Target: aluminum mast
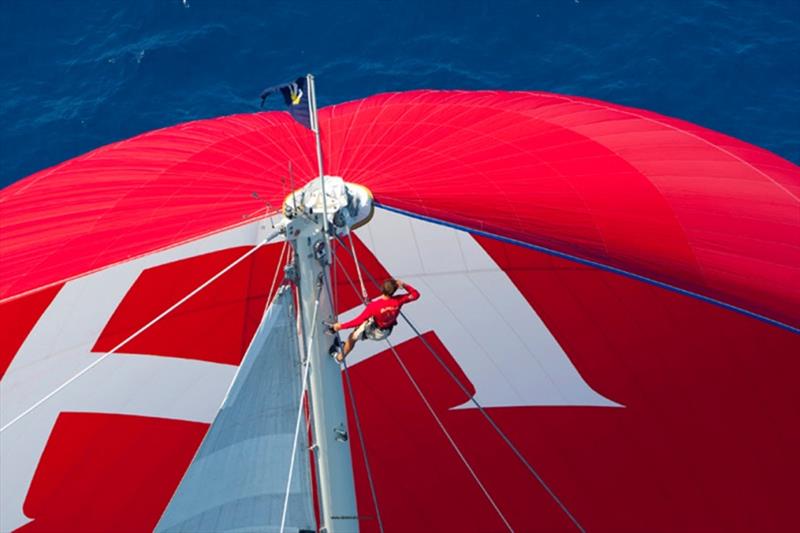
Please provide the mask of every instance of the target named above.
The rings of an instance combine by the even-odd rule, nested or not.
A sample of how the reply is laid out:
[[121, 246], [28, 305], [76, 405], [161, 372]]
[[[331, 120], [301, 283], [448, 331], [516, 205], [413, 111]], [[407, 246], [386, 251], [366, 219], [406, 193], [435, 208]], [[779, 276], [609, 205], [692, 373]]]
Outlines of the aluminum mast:
[[[347, 183], [340, 177], [324, 175], [313, 76], [307, 75], [312, 129], [315, 133], [319, 177], [288, 196], [283, 205], [286, 238], [294, 248], [294, 261], [286, 274], [296, 282], [305, 347], [311, 347], [310, 356], [309, 394], [313, 433], [312, 449], [316, 460], [320, 506], [320, 529], [328, 533], [358, 532], [359, 527], [343, 385], [340, 366], [328, 353], [334, 338], [327, 334], [321, 322], [335, 320], [330, 283], [331, 248], [329, 240], [332, 235], [345, 235], [354, 227], [368, 220], [373, 210], [371, 193], [364, 187]], [[318, 294], [319, 301], [315, 325], [312, 314]]]

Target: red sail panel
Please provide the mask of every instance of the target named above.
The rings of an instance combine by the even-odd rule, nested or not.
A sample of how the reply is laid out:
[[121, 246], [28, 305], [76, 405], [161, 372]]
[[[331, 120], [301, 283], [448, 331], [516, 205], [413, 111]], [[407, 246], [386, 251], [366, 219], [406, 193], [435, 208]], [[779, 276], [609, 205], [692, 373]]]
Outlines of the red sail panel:
[[[416, 91], [381, 95], [324, 109], [320, 116], [327, 173], [367, 186], [382, 206], [354, 240], [370, 297], [376, 293], [368, 277], [405, 276], [423, 295], [405, 308], [425, 336], [587, 530], [782, 531], [794, 524], [793, 482], [800, 475], [797, 386], [800, 316], [800, 171], [797, 166], [741, 141], [666, 116], [587, 99], [531, 92]], [[0, 191], [0, 306], [12, 326], [0, 362], [8, 366], [0, 390], [4, 424], [145, 322], [257, 241], [256, 219], [288, 193], [287, 167], [292, 162], [296, 188], [315, 176], [313, 135], [282, 113], [261, 113], [194, 122], [141, 135], [55, 166]], [[27, 528], [145, 529], [154, 523], [212, 418], [260, 316], [279, 246], [273, 244], [178, 313], [105, 361], [2, 434], [3, 461], [16, 467], [0, 471], [2, 518]], [[353, 354], [352, 376], [386, 530], [495, 531], [503, 526], [384, 346], [363, 342]], [[391, 336], [451, 434], [516, 530], [571, 530], [570, 521], [473, 408], [419, 340], [401, 322]], [[340, 313], [357, 312], [360, 288], [348, 247], [335, 246], [342, 263], [333, 281]], [[373, 509], [357, 440], [352, 439], [360, 513]], [[145, 486], [152, 492], [129, 507], [131, 489]], [[82, 436], [95, 435], [103, 450], [91, 455]], [[154, 434], [171, 436], [169, 446], [157, 445]], [[363, 531], [376, 531], [376, 522], [364, 519]], [[474, 238], [452, 226], [484, 233]]]
[[[416, 91], [381, 95], [321, 110], [327, 172], [369, 187], [381, 203], [499, 234], [614, 266], [703, 294], [799, 327], [800, 173], [796, 166], [764, 150], [685, 122], [643, 111], [592, 100], [542, 93]], [[282, 113], [261, 113], [194, 122], [160, 130], [108, 146], [36, 174], [3, 190], [4, 218], [1, 297], [8, 297], [233, 225], [263, 208], [263, 198], [277, 206], [287, 189], [287, 167], [292, 161], [297, 187], [315, 175], [313, 135]]]

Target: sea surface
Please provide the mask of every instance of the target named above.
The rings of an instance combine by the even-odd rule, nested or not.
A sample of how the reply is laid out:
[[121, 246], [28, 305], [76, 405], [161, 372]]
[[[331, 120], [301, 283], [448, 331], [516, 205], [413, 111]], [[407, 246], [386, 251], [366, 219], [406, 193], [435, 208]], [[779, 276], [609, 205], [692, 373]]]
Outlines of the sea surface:
[[800, 0], [770, 1], [666, 0], [657, 1], [565, 0], [511, 2], [466, 0], [324, 1], [96, 0], [62, 1], [0, 0], [0, 187], [102, 145], [146, 131], [195, 119], [257, 110], [260, 89], [312, 71], [316, 76], [320, 107], [381, 92], [426, 88], [541, 90], [592, 97], [677, 116], [761, 146], [800, 164]]

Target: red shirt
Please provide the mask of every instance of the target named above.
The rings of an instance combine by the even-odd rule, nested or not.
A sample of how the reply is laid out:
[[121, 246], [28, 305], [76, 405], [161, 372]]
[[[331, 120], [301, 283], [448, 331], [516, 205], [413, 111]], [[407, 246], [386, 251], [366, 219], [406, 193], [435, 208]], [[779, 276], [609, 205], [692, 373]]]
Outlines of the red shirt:
[[374, 318], [377, 326], [382, 329], [386, 329], [395, 325], [402, 305], [415, 300], [419, 298], [419, 292], [407, 283], [402, 286], [408, 293], [398, 296], [386, 297], [382, 295], [372, 300], [366, 307], [363, 312], [353, 319], [340, 325], [342, 329], [354, 327], [359, 325], [369, 318]]

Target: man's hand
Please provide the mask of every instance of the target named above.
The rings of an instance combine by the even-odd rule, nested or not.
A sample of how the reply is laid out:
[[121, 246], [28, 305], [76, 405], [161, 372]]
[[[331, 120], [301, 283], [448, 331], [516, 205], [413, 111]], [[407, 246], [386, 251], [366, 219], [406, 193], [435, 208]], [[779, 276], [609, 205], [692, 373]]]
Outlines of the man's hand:
[[341, 330], [341, 324], [337, 322], [337, 323], [332, 324], [331, 329], [335, 332], [337, 332]]
[[402, 280], [398, 279], [395, 280], [395, 281], [399, 289], [404, 287], [404, 283]]

